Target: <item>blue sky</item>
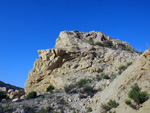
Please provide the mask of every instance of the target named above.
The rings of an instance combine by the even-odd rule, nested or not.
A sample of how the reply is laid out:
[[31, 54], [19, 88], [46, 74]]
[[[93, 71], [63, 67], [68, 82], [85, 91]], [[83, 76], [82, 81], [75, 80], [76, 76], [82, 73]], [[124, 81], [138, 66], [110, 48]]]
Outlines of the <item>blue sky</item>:
[[0, 80], [17, 86], [24, 87], [25, 82], [28, 77], [28, 72], [33, 68], [33, 64], [36, 59], [39, 58], [36, 50], [53, 48], [55, 44], [55, 41], [58, 36], [60, 31], [67, 30], [76, 30], [85, 32], [92, 31], [100, 31], [114, 38], [129, 42], [135, 49], [139, 51], [143, 51], [147, 49], [147, 45], [150, 45], [150, 0], [74, 0], [76, 1], [70, 0], [1, 0], [0, 3]]

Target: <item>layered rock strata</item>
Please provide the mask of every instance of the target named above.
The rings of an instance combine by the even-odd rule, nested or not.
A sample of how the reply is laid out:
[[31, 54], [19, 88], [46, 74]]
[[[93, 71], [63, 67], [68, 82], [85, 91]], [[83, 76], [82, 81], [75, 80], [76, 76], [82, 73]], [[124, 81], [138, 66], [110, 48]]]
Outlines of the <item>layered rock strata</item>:
[[25, 92], [28, 93], [32, 91], [35, 91], [39, 93], [45, 92], [48, 86], [52, 85], [57, 88], [62, 88], [66, 85], [76, 82], [83, 78], [93, 78], [97, 75], [103, 72], [104, 73], [110, 74], [114, 73], [118, 73], [118, 69], [121, 65], [125, 65], [129, 62], [131, 62], [136, 59], [139, 55], [138, 53], [134, 52], [134, 50], [131, 46], [131, 45], [126, 42], [119, 40], [114, 39], [106, 35], [101, 32], [97, 32], [93, 31], [87, 33], [75, 31], [61, 31], [58, 38], [56, 41], [56, 45], [53, 49], [41, 50], [38, 51], [39, 55], [39, 59], [36, 59], [33, 69], [29, 72], [28, 79], [26, 82], [25, 87]]

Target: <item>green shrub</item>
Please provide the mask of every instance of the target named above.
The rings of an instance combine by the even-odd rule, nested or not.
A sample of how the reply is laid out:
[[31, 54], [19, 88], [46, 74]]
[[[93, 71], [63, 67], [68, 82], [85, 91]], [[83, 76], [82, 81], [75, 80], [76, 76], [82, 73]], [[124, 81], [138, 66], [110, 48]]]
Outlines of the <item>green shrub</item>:
[[131, 65], [132, 63], [133, 62], [129, 62], [128, 64], [127, 62], [127, 67]]
[[83, 88], [84, 92], [88, 92], [86, 93], [90, 92], [93, 92], [93, 90], [94, 92], [93, 87], [89, 86], [86, 86]]
[[95, 45], [93, 40], [91, 39], [87, 41], [89, 42], [88, 43], [92, 45]]
[[143, 52], [139, 52], [139, 54], [143, 54]]
[[109, 113], [116, 113], [116, 111], [111, 112], [113, 111], [109, 111]]
[[109, 74], [102, 73], [101, 76], [103, 79], [109, 79], [111, 78], [107, 75]]
[[33, 92], [31, 92], [27, 95], [27, 99], [29, 99], [36, 98], [37, 94], [34, 90]]
[[73, 89], [74, 87], [75, 86], [71, 84], [69, 85], [64, 87], [65, 92], [67, 93]]
[[118, 74], [120, 74], [128, 68], [132, 63], [133, 62], [129, 62], [129, 63], [126, 64], [128, 65], [123, 65], [119, 67], [119, 71]]
[[125, 100], [125, 103], [130, 106], [132, 105], [132, 104], [131, 100]]
[[7, 97], [7, 96], [4, 92], [0, 91], [0, 100], [1, 100]]
[[110, 106], [106, 104], [102, 104], [101, 106], [103, 110], [104, 109], [106, 111], [112, 110], [111, 109], [111, 107]]
[[100, 42], [96, 42], [95, 45], [101, 46], [105, 46]]
[[106, 40], [108, 41], [104, 41], [103, 45], [106, 47], [112, 48], [113, 44], [112, 41]]
[[80, 36], [78, 35], [74, 35], [75, 38], [80, 38]]
[[101, 81], [102, 79], [102, 77], [98, 75], [96, 77], [97, 81]]
[[52, 93], [55, 88], [51, 85], [47, 88], [47, 90], [45, 91]]
[[119, 105], [118, 104], [115, 100], [109, 100], [109, 102], [107, 103], [111, 108], [115, 108]]
[[86, 112], [92, 112], [92, 108], [90, 107], [86, 107]]
[[128, 46], [124, 44], [118, 44], [118, 48], [122, 49], [120, 50], [124, 50], [128, 51], [133, 52], [134, 50]]
[[146, 101], [149, 97], [147, 92], [143, 91], [145, 92], [141, 92], [141, 88], [139, 87], [137, 83], [135, 83], [132, 87], [131, 85], [131, 89], [129, 93], [128, 94], [129, 98], [133, 99], [137, 104], [141, 104]]
[[119, 67], [119, 70], [125, 71], [124, 70], [128, 67], [123, 65]]
[[118, 74], [121, 75], [123, 71], [121, 70], [119, 70]]
[[106, 103], [108, 104], [102, 104], [101, 106], [105, 111], [109, 111], [113, 108], [116, 108], [119, 104], [114, 100], [108, 100], [110, 101]]
[[80, 88], [84, 86], [88, 83], [88, 80], [84, 79], [82, 79], [76, 83], [76, 86]]

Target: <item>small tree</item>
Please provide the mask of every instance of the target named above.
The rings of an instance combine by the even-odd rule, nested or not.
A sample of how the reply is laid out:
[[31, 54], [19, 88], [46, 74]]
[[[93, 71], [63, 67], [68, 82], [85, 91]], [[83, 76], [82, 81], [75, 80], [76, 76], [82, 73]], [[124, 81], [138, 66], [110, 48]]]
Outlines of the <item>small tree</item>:
[[134, 100], [137, 104], [141, 104], [147, 100], [149, 98], [147, 92], [143, 91], [145, 92], [141, 92], [141, 88], [139, 87], [137, 83], [135, 83], [134, 86], [131, 86], [131, 89], [128, 95], [129, 97], [130, 98]]

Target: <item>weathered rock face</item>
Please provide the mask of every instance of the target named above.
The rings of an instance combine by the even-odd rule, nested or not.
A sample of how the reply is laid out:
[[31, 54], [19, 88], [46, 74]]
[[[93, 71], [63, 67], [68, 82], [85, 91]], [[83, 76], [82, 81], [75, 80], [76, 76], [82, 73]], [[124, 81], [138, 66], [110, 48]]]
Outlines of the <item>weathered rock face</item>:
[[134, 85], [136, 82], [142, 89], [142, 91], [147, 91], [149, 95], [150, 93], [150, 72], [150, 51], [148, 50], [144, 52], [139, 58], [135, 60], [133, 64], [111, 83], [111, 85], [107, 87], [104, 91], [98, 93], [94, 96], [93, 107], [94, 113], [99, 113], [103, 111], [103, 110], [101, 107], [101, 105], [106, 103], [111, 99], [116, 100], [119, 104], [119, 106], [111, 111], [115, 111], [118, 113], [127, 113], [125, 112], [134, 113], [150, 113], [150, 101], [149, 99], [141, 105], [140, 109], [136, 110], [130, 107], [125, 104], [125, 100], [128, 99], [128, 92], [129, 92], [131, 88], [130, 87]]
[[[93, 78], [97, 75], [102, 72], [111, 74], [112, 73], [118, 73], [118, 69], [120, 65], [125, 65], [129, 62], [131, 62], [139, 56], [140, 55], [136, 53], [132, 50], [135, 50], [131, 47], [131, 45], [125, 42], [118, 40], [113, 39], [106, 35], [101, 32], [96, 32], [94, 31], [86, 33], [75, 31], [64, 31], [60, 33], [59, 37], [56, 41], [56, 43], [55, 48], [51, 49], [44, 50], [40, 50], [38, 51], [39, 55], [39, 59], [35, 61], [33, 69], [29, 72], [28, 79], [26, 82], [25, 87], [25, 92], [28, 93], [32, 91], [35, 91], [39, 93], [45, 92], [47, 88], [50, 84], [56, 87], [57, 88], [62, 88], [66, 85], [73, 83], [83, 78]], [[108, 46], [110, 46], [118, 49], [115, 49], [104, 47], [105, 42], [106, 42], [109, 41]], [[122, 46], [127, 49], [124, 50], [130, 50], [132, 51], [125, 51], [121, 49]], [[96, 43], [100, 43], [104, 46], [97, 46], [100, 45]]]

